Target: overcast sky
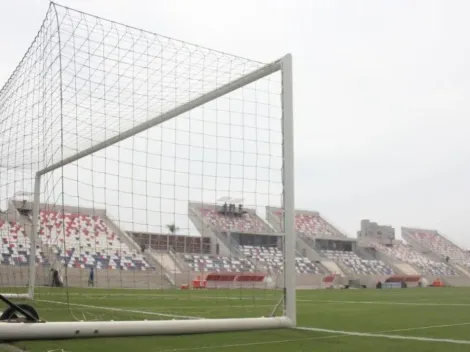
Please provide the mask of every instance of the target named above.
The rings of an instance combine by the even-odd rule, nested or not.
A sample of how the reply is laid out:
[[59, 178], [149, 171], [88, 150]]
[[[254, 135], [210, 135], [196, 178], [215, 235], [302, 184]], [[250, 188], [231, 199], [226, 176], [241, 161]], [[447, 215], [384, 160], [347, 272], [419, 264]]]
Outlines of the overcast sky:
[[[289, 52], [293, 54], [294, 62], [295, 105], [296, 199], [297, 208], [317, 210], [335, 225], [349, 235], [355, 235], [361, 218], [395, 226], [399, 232], [399, 226], [436, 228], [459, 244], [470, 248], [470, 138], [470, 98], [470, 67], [466, 61], [470, 55], [470, 43], [467, 38], [470, 28], [468, 1], [397, 1], [288, 1], [272, 0], [240, 1], [78, 0], [63, 0], [61, 4], [151, 31], [261, 61], [269, 62]], [[47, 0], [0, 1], [0, 82], [5, 82], [35, 36], [48, 8]]]

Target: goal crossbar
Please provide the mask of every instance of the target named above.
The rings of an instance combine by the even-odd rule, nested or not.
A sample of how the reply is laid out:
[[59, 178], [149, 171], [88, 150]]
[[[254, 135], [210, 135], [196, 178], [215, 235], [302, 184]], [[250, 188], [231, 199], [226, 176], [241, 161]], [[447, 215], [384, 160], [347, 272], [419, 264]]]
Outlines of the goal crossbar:
[[132, 128], [86, 149], [40, 170], [36, 174], [40, 176], [53, 171], [65, 165], [69, 164], [98, 151], [120, 142], [137, 134], [171, 119], [229, 93], [278, 71], [282, 69], [282, 63], [290, 54], [283, 58], [266, 65], [224, 85], [202, 95], [169, 111], [155, 117]]

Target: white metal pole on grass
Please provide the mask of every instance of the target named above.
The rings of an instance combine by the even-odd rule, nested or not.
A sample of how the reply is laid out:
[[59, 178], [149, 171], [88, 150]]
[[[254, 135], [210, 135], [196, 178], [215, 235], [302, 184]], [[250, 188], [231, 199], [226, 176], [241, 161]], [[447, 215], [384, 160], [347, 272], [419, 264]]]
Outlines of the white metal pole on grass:
[[34, 294], [36, 274], [36, 237], [39, 233], [39, 228], [38, 224], [39, 218], [40, 196], [40, 187], [41, 177], [40, 173], [36, 173], [35, 179], [34, 190], [34, 194], [32, 210], [32, 226], [30, 240], [31, 247], [30, 250], [30, 259], [29, 274], [28, 295], [30, 299], [34, 298]]
[[293, 90], [292, 67], [292, 57], [290, 53], [281, 60], [282, 80], [282, 106], [283, 128], [283, 180], [284, 186], [283, 201], [284, 215], [284, 242], [285, 246], [284, 250], [285, 260], [284, 276], [285, 298], [285, 314], [291, 321], [293, 326], [296, 327], [296, 283], [295, 260], [296, 243], [295, 222], [294, 166], [294, 148], [293, 125]]
[[288, 328], [292, 327], [290, 319], [286, 317], [251, 318], [219, 319], [179, 320], [139, 321], [126, 321], [60, 322], [34, 323], [0, 323], [0, 341], [41, 340], [64, 339], [99, 337], [113, 337], [138, 336], [189, 334], [218, 332], [259, 330]]

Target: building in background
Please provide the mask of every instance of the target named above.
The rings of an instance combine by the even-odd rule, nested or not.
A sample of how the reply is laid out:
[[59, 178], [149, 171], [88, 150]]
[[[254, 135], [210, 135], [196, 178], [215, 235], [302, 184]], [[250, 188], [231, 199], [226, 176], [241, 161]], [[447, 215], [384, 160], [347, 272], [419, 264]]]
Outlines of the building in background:
[[361, 220], [361, 229], [357, 233], [358, 239], [371, 240], [382, 244], [389, 245], [395, 240], [395, 230], [392, 226], [386, 225], [379, 225], [375, 222], [371, 222], [370, 220], [363, 219], [365, 220]]

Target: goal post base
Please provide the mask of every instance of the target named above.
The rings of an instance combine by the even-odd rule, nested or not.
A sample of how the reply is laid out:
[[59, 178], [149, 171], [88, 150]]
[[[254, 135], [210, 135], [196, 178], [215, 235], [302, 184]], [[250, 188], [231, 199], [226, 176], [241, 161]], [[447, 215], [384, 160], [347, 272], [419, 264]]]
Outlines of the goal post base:
[[0, 293], [0, 295], [8, 299], [31, 299], [31, 298], [30, 294], [26, 293], [22, 294], [2, 293]]
[[0, 341], [46, 340], [103, 337], [147, 336], [156, 335], [173, 335], [241, 331], [292, 328], [292, 321], [286, 317], [263, 317], [261, 318], [206, 319], [190, 320], [135, 321], [56, 322], [39, 324], [23, 323], [0, 323]]
[[[20, 321], [35, 322], [39, 322], [39, 316], [35, 308], [29, 305], [25, 304], [17, 304], [13, 302], [7, 297], [0, 294], [0, 300], [9, 307], [0, 315], [0, 321]], [[22, 315], [24, 317], [19, 319], [18, 314]]]

